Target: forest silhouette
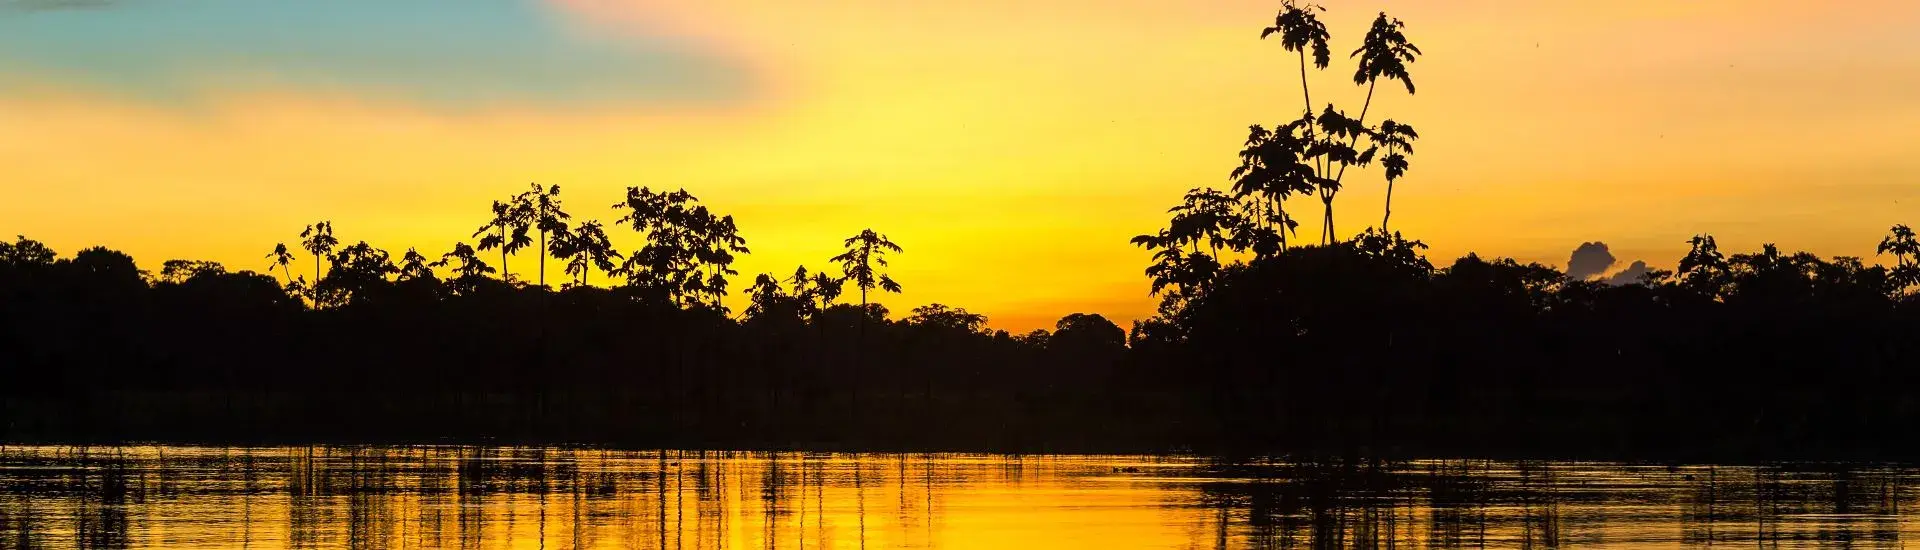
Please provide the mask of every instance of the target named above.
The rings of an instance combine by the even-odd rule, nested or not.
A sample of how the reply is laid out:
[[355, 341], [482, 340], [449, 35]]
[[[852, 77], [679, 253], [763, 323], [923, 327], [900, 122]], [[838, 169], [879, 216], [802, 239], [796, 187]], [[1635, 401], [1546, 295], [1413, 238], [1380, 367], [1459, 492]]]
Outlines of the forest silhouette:
[[[1303, 102], [1296, 118], [1250, 128], [1226, 190], [1196, 187], [1169, 211], [1168, 227], [1132, 240], [1154, 254], [1146, 273], [1160, 311], [1126, 329], [1097, 313], [1068, 314], [1053, 329], [1017, 335], [989, 329], [986, 316], [938, 303], [917, 307], [896, 320], [876, 299], [903, 287], [886, 272], [890, 255], [907, 250], [873, 228], [858, 230], [825, 266], [755, 275], [743, 285], [750, 304], [737, 313], [722, 303], [743, 277], [732, 264], [750, 249], [738, 225], [685, 191], [628, 188], [609, 223], [574, 218], [557, 185], [539, 185], [492, 203], [472, 237], [434, 258], [412, 247], [398, 257], [365, 241], [344, 244], [329, 221], [316, 222], [265, 256], [262, 272], [189, 259], [143, 266], [124, 253], [94, 246], [66, 257], [25, 236], [0, 247], [0, 442], [434, 442], [572, 443], [691, 448], [907, 450], [1432, 453], [1606, 457], [1913, 457], [1920, 446], [1892, 436], [1920, 418], [1920, 244], [1907, 226], [1894, 226], [1877, 248], [1888, 265], [1776, 249], [1726, 255], [1709, 235], [1697, 235], [1674, 271], [1652, 270], [1628, 285], [1568, 276], [1553, 267], [1471, 254], [1439, 267], [1424, 256], [1425, 244], [1388, 230], [1393, 186], [1407, 179], [1418, 133], [1403, 120], [1369, 122], [1379, 81], [1415, 92], [1409, 66], [1421, 55], [1397, 20], [1380, 14], [1350, 57], [1367, 99], [1354, 117], [1331, 103], [1316, 108], [1306, 75], [1334, 61], [1318, 6], [1287, 2], [1263, 33], [1298, 59]], [[1345, 240], [1335, 233], [1335, 199], [1349, 178], [1378, 166], [1387, 194], [1380, 225]], [[1302, 245], [1289, 199], [1318, 198], [1323, 208], [1318, 243]], [[534, 281], [506, 274], [517, 255], [540, 266]], [[619, 251], [608, 233], [630, 231], [642, 245]], [[545, 259], [560, 260], [564, 277], [549, 282]]]

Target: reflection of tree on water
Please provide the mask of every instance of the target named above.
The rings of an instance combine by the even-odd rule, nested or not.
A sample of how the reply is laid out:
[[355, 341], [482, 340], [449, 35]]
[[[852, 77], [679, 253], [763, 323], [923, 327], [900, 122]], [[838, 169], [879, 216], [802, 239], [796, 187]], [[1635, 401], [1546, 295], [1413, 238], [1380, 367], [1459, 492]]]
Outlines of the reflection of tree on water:
[[1214, 546], [1220, 548], [1237, 547], [1235, 522], [1244, 517], [1246, 546], [1254, 548], [1399, 548], [1408, 538], [1412, 518], [1410, 478], [1387, 463], [1338, 461], [1222, 466], [1215, 472], [1222, 480], [1200, 484], [1201, 502], [1215, 512]]
[[319, 542], [319, 528], [330, 522], [323, 515], [326, 509], [321, 502], [322, 477], [324, 473], [314, 447], [306, 447], [289, 452], [290, 474], [287, 486], [288, 508], [287, 542], [294, 548], [312, 548]]
[[74, 514], [76, 547], [86, 549], [119, 549], [131, 546], [128, 530], [128, 506], [138, 504], [141, 496], [129, 482], [128, 476], [138, 474], [129, 471], [127, 459], [115, 448], [112, 456], [101, 461], [97, 466], [87, 469], [81, 476], [82, 492]]
[[[751, 543], [759, 526], [765, 548], [865, 547], [872, 526], [877, 547], [927, 547], [971, 532], [952, 532], [950, 524], [968, 524], [979, 487], [1011, 492], [1103, 488], [1116, 477], [1142, 477], [1124, 489], [1151, 495], [1147, 505], [1198, 529], [1182, 536], [1194, 547], [1320, 549], [1645, 547], [1894, 547], [1900, 544], [1906, 469], [1853, 465], [1703, 466], [1693, 467], [1448, 460], [1409, 462], [1339, 460], [1223, 462], [1142, 469], [1100, 466], [1098, 476], [1054, 464], [1086, 464], [1075, 459], [1003, 458], [996, 462], [933, 455], [853, 456], [798, 454], [315, 447], [310, 449], [104, 450], [0, 454], [0, 548], [115, 548], [200, 544], [225, 547], [362, 548], [622, 547], [713, 548]], [[748, 510], [738, 518], [728, 511], [737, 501]], [[1051, 505], [1076, 507], [1075, 497]]]

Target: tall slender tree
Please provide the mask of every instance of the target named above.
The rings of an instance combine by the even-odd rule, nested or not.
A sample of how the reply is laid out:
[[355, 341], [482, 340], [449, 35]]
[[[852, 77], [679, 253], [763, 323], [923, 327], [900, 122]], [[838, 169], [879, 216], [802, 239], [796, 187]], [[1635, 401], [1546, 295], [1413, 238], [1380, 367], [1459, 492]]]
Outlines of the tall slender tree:
[[[528, 220], [539, 233], [538, 243], [540, 260], [539, 273], [539, 284], [545, 287], [544, 272], [550, 244], [550, 235], [566, 235], [571, 216], [563, 210], [559, 198], [560, 188], [557, 184], [544, 188], [537, 184], [531, 184], [530, 190], [515, 198], [516, 207], [528, 216]], [[554, 257], [561, 258], [556, 252]]]
[[1284, 50], [1295, 52], [1299, 60], [1299, 68], [1305, 113], [1311, 115], [1313, 104], [1307, 80], [1307, 51], [1311, 49], [1313, 56], [1313, 65], [1319, 69], [1326, 69], [1330, 63], [1329, 34], [1324, 24], [1318, 20], [1316, 12], [1323, 12], [1324, 8], [1316, 4], [1302, 3], [1286, 0], [1277, 14], [1274, 25], [1262, 30], [1261, 39], [1278, 34]]
[[[1416, 88], [1407, 69], [1407, 64], [1414, 62], [1422, 52], [1404, 36], [1404, 23], [1397, 19], [1390, 19], [1383, 11], [1376, 18], [1363, 40], [1362, 46], [1351, 53], [1350, 57], [1359, 58], [1353, 81], [1356, 85], [1364, 84], [1368, 89], [1362, 110], [1353, 123], [1363, 128], [1371, 107], [1378, 81], [1383, 78], [1400, 81], [1409, 95], [1415, 94]], [[1332, 181], [1336, 193], [1348, 167], [1354, 164], [1365, 164], [1365, 159], [1371, 156], [1369, 152], [1361, 155], [1359, 162], [1342, 162]], [[1331, 201], [1328, 205], [1328, 232], [1333, 232]], [[1349, 146], [1353, 145], [1360, 134], [1355, 132], [1349, 139]]]
[[[1354, 83], [1367, 85], [1366, 99], [1358, 117], [1351, 117], [1329, 104], [1316, 117], [1307, 74], [1307, 53], [1311, 49], [1315, 68], [1324, 69], [1331, 63], [1326, 26], [1318, 18], [1321, 6], [1287, 0], [1271, 25], [1262, 29], [1261, 38], [1278, 36], [1284, 49], [1297, 54], [1305, 115], [1298, 122], [1276, 127], [1274, 134], [1291, 135], [1306, 147], [1297, 157], [1309, 170], [1306, 179], [1323, 203], [1322, 244], [1338, 242], [1334, 220], [1334, 200], [1342, 187], [1341, 183], [1348, 168], [1369, 165], [1382, 145], [1378, 143], [1361, 150], [1359, 138], [1385, 135], [1365, 125], [1378, 82], [1381, 78], [1401, 81], [1411, 95], [1415, 89], [1406, 67], [1421, 51], [1405, 38], [1403, 23], [1382, 13], [1374, 22], [1361, 46], [1349, 56], [1359, 58]], [[1259, 208], [1259, 212], [1278, 211], [1283, 214], [1284, 197], [1268, 195], [1261, 198], [1270, 203]], [[1410, 149], [1395, 158], [1389, 185], [1405, 172], [1405, 157]], [[1257, 189], [1236, 184], [1236, 191], [1243, 198]], [[1286, 222], [1265, 222], [1269, 226]]]
[[1913, 230], [1905, 224], [1893, 225], [1889, 234], [1876, 248], [1876, 254], [1894, 254], [1897, 263], [1889, 272], [1894, 292], [1903, 292], [1908, 287], [1920, 285], [1920, 241]]
[[301, 234], [303, 248], [314, 255], [315, 263], [315, 277], [314, 282], [310, 289], [313, 294], [312, 299], [316, 308], [320, 304], [317, 290], [322, 279], [322, 263], [340, 243], [333, 233], [333, 228], [329, 221], [320, 221], [306, 227]]
[[497, 248], [501, 250], [502, 264], [499, 271], [502, 281], [509, 281], [510, 275], [507, 264], [508, 256], [531, 244], [531, 238], [528, 233], [531, 224], [529, 211], [523, 202], [517, 199], [506, 202], [494, 201], [491, 208], [493, 217], [474, 232], [472, 237], [481, 237], [477, 248], [483, 251]]
[[266, 257], [272, 261], [269, 267], [276, 266], [282, 269], [289, 285], [293, 284], [293, 278], [290, 272], [290, 263], [294, 260], [294, 256], [290, 252], [289, 248], [283, 243], [277, 243], [273, 251]]
[[[1314, 108], [1307, 73], [1307, 54], [1310, 49], [1313, 57], [1312, 64], [1316, 69], [1325, 70], [1332, 60], [1327, 28], [1318, 18], [1317, 12], [1323, 12], [1324, 8], [1316, 4], [1302, 3], [1286, 0], [1276, 15], [1274, 25], [1262, 29], [1261, 40], [1278, 34], [1284, 50], [1296, 53], [1303, 101], [1302, 121], [1311, 120]], [[1311, 159], [1304, 163], [1305, 191], [1301, 191], [1299, 185], [1284, 185], [1269, 187], [1268, 199], [1285, 223], [1292, 223], [1284, 214], [1284, 199], [1294, 191], [1309, 192], [1316, 188], [1318, 175], [1326, 172], [1322, 159]], [[1290, 124], [1285, 127], [1287, 137], [1292, 137], [1296, 131], [1304, 134], [1305, 142], [1314, 142], [1313, 126], [1309, 124]], [[1256, 140], [1249, 138], [1249, 150], [1256, 144]], [[1264, 131], [1254, 126], [1256, 135]], [[1295, 154], [1304, 153], [1304, 146]], [[1290, 226], [1281, 231], [1291, 231]], [[1282, 128], [1276, 128], [1277, 135]]]
[[867, 307], [869, 291], [876, 289], [896, 293], [902, 292], [901, 286], [887, 274], [876, 270], [876, 266], [884, 268], [889, 265], [885, 256], [889, 253], [902, 253], [904, 249], [884, 236], [869, 228], [847, 239], [843, 243], [846, 251], [830, 259], [841, 264], [843, 273], [843, 280], [851, 281], [860, 290], [862, 310]]
[[1412, 154], [1412, 142], [1418, 139], [1418, 134], [1411, 125], [1404, 124], [1388, 119], [1383, 122], [1378, 129], [1373, 132], [1374, 140], [1384, 151], [1381, 161], [1387, 182], [1387, 190], [1381, 232], [1386, 233], [1391, 213], [1391, 204], [1395, 181], [1404, 175], [1409, 167], [1407, 156]]

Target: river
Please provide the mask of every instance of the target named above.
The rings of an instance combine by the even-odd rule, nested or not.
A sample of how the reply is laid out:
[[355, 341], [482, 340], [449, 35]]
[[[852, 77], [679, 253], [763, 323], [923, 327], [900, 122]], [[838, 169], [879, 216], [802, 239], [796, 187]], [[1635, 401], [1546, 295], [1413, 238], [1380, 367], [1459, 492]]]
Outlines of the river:
[[0, 447], [0, 548], [876, 548], [1691, 548], [1695, 547], [1898, 548], [1915, 539], [1913, 469], [1878, 465], [1788, 464], [1734, 466], [1432, 460], [1339, 464], [1266, 461], [1229, 463], [1194, 457], [747, 453], [467, 447], [11, 447]]

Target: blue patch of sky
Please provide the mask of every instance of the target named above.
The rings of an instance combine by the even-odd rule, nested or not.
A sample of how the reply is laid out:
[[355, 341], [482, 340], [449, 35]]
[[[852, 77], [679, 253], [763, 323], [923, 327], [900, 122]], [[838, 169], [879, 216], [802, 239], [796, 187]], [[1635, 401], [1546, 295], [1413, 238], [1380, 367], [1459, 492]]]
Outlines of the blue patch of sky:
[[448, 106], [511, 103], [556, 104], [732, 101], [749, 95], [751, 78], [744, 66], [689, 41], [639, 36], [605, 37], [576, 32], [561, 15], [528, 0], [0, 0], [0, 94], [13, 87], [47, 80], [155, 101], [190, 102], [229, 90], [283, 89], [387, 98]]

